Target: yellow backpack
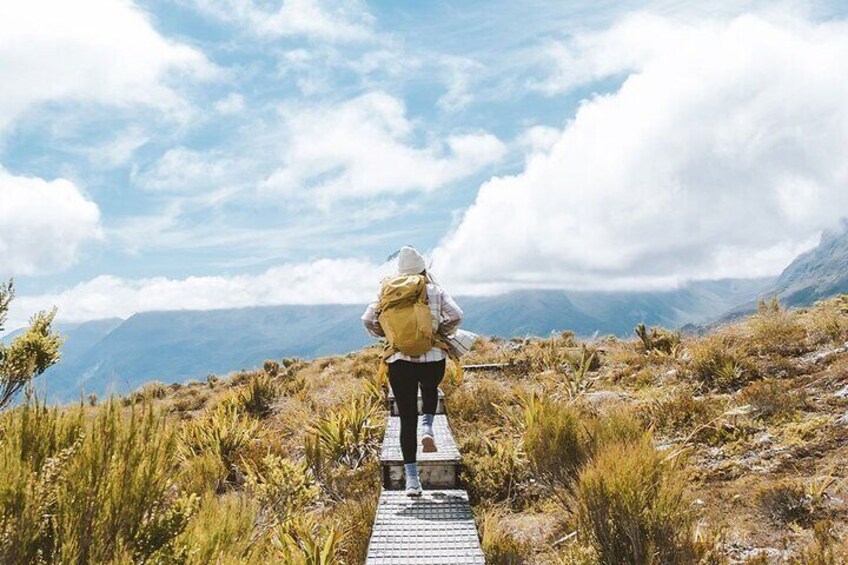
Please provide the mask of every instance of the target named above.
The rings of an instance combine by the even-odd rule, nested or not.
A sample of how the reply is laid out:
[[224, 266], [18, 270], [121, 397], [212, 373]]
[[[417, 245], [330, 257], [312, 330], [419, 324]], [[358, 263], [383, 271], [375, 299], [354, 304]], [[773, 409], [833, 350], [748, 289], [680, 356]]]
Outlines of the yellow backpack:
[[424, 276], [416, 274], [414, 275], [399, 275], [387, 278], [382, 281], [378, 308], [380, 312], [378, 319], [392, 350], [411, 356], [419, 356], [430, 350], [436, 342], [426, 288], [427, 282]]

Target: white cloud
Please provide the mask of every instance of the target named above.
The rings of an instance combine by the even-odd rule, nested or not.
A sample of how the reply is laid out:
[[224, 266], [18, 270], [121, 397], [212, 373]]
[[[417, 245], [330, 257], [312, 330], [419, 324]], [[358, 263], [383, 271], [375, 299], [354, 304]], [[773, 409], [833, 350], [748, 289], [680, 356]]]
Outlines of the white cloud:
[[845, 21], [816, 24], [800, 19], [748, 15], [727, 21], [688, 22], [636, 15], [602, 33], [579, 36], [557, 51], [560, 69], [547, 84], [548, 92], [560, 92], [611, 74], [626, 73], [626, 79], [617, 91], [585, 101], [548, 151], [542, 147], [530, 155], [523, 171], [514, 176], [493, 178], [482, 186], [476, 200], [454, 232], [447, 236], [434, 254], [436, 269], [468, 289], [482, 291], [523, 286], [551, 286], [577, 288], [667, 287], [688, 279], [776, 274], [802, 249], [812, 244], [820, 230], [848, 214], [848, 163], [845, 159], [848, 133], [848, 26]]
[[126, 0], [29, 0], [25, 2], [8, 2], [4, 4], [0, 21], [0, 108], [0, 133], [25, 111], [42, 102], [60, 100], [86, 101], [121, 106], [139, 104], [150, 105], [178, 114], [186, 112], [186, 104], [170, 85], [170, 78], [184, 77], [209, 78], [216, 70], [198, 50], [165, 39], [152, 27], [146, 14]]
[[277, 9], [266, 8], [267, 3], [253, 0], [193, 0], [194, 5], [202, 12], [222, 21], [237, 23], [242, 26], [246, 26], [256, 35], [268, 37], [306, 36], [332, 41], [362, 41], [372, 37], [371, 26], [374, 19], [359, 2], [347, 2], [327, 0], [283, 0]]
[[0, 166], [0, 270], [2, 276], [35, 274], [40, 272], [61, 270], [73, 264], [77, 258], [81, 246], [91, 240], [99, 238], [101, 234], [99, 209], [95, 203], [87, 199], [73, 183], [65, 179], [57, 179], [51, 182], [34, 177], [14, 176]]
[[100, 276], [59, 293], [31, 296], [19, 295], [13, 303], [7, 326], [10, 330], [23, 324], [32, 312], [57, 306], [59, 310], [58, 318], [67, 321], [82, 321], [116, 316], [127, 317], [137, 312], [160, 310], [202, 310], [266, 305], [338, 303], [347, 304], [363, 304], [375, 298], [380, 280], [393, 265], [377, 265], [361, 259], [322, 259], [313, 262], [286, 264], [257, 275], [191, 277], [184, 279], [155, 278], [131, 280], [110, 276]]
[[214, 104], [215, 110], [224, 115], [240, 114], [245, 108], [245, 103], [243, 95], [236, 93], [231, 93], [226, 97], [218, 101]]
[[245, 178], [249, 165], [247, 159], [237, 159], [218, 152], [201, 152], [179, 146], [169, 150], [150, 167], [142, 171], [134, 170], [132, 176], [135, 183], [147, 190], [177, 193], [190, 193], [207, 192], [230, 186], [237, 186], [253, 179]]
[[405, 106], [400, 100], [382, 92], [373, 92], [341, 104], [285, 110], [284, 118], [290, 141], [283, 155], [283, 165], [263, 183], [264, 190], [288, 196], [307, 197], [326, 204], [340, 198], [367, 197], [383, 194], [397, 194], [414, 191], [431, 191], [468, 176], [497, 161], [505, 154], [505, 146], [494, 136], [487, 133], [475, 133], [449, 136], [443, 144], [434, 142], [418, 147], [412, 141], [415, 124], [407, 118]]

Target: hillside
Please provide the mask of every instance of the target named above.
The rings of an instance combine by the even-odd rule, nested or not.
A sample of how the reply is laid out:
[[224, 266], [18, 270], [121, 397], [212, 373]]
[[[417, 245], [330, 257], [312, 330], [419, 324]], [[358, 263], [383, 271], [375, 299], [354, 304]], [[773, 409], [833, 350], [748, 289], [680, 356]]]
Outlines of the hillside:
[[[210, 373], [224, 373], [242, 368], [258, 367], [267, 358], [298, 357], [309, 358], [358, 350], [374, 341], [363, 331], [359, 319], [364, 305], [290, 305], [209, 311], [148, 312], [135, 315], [118, 325], [117, 320], [85, 323], [62, 332], [67, 336], [62, 361], [38, 380], [38, 387], [50, 400], [69, 401], [80, 397], [80, 390], [102, 396], [110, 391], [125, 393], [150, 380], [173, 382], [204, 378]], [[466, 313], [465, 327], [484, 335], [515, 336], [544, 336], [567, 329], [584, 336], [599, 334], [629, 335], [636, 323], [661, 324], [672, 328], [713, 318], [737, 303], [751, 299], [770, 279], [695, 282], [673, 291], [603, 293], [599, 292], [519, 291], [497, 296], [457, 298]]]
[[[700, 336], [681, 336], [659, 329], [643, 332], [641, 339], [606, 338], [587, 344], [566, 333], [541, 340], [481, 340], [464, 362], [508, 364], [502, 371], [467, 371], [461, 383], [450, 370], [442, 384], [452, 427], [463, 454], [464, 486], [469, 490], [487, 561], [492, 564], [752, 564], [835, 565], [848, 561], [848, 473], [848, 295], [796, 312], [766, 304], [758, 315]], [[362, 564], [380, 486], [378, 448], [385, 424], [386, 383], [377, 380], [378, 350], [371, 347], [360, 352], [305, 361], [267, 362], [264, 368], [182, 385], [151, 383], [111, 404], [44, 411], [27, 404], [0, 415], [0, 470], [7, 486], [0, 495], [0, 563], [33, 563], [37, 554], [45, 562], [160, 563], [293, 563]]]
[[[777, 296], [783, 303], [790, 306], [808, 306], [816, 301], [848, 292], [848, 221], [843, 221], [839, 228], [824, 232], [817, 246], [797, 257], [780, 275], [775, 281], [761, 290], [763, 296]], [[748, 300], [733, 308], [720, 319], [726, 321], [756, 312], [757, 300]]]

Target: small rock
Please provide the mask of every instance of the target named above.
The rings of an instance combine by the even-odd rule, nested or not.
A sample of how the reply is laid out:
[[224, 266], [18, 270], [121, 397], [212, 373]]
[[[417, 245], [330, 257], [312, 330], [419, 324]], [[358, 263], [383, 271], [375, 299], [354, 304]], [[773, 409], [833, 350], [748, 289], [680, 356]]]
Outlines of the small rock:
[[595, 392], [588, 392], [583, 394], [583, 397], [589, 402], [595, 404], [600, 404], [608, 402], [631, 399], [631, 395], [625, 392], [605, 391], [597, 391]]
[[848, 342], [839, 347], [822, 351], [813, 352], [803, 357], [801, 361], [812, 364], [819, 364], [824, 363], [836, 356], [843, 353], [848, 352]]
[[769, 446], [772, 442], [772, 436], [767, 432], [762, 432], [753, 439], [754, 443], [761, 446]]
[[848, 412], [846, 412], [846, 413], [834, 421], [838, 425], [844, 426], [848, 425]]
[[841, 389], [835, 393], [834, 392], [834, 396], [841, 399], [848, 398], [848, 384]]
[[753, 412], [754, 408], [749, 405], [744, 405], [732, 409], [724, 413], [725, 416], [737, 416], [749, 414]]

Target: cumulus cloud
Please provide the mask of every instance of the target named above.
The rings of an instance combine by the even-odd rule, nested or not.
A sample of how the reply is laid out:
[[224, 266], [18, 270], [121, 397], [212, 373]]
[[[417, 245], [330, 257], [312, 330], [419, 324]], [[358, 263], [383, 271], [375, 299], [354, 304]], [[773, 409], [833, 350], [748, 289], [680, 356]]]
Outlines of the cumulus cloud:
[[73, 264], [77, 258], [82, 245], [101, 236], [100, 213], [97, 205], [85, 197], [73, 183], [65, 179], [57, 179], [51, 182], [34, 177], [14, 176], [0, 166], [0, 270], [4, 276], [13, 275], [28, 275], [43, 272], [60, 270]]
[[412, 140], [415, 125], [407, 116], [403, 102], [383, 92], [372, 92], [340, 104], [285, 110], [284, 120], [290, 142], [283, 155], [283, 165], [263, 182], [263, 190], [288, 196], [307, 196], [325, 204], [336, 199], [418, 191], [431, 191], [468, 176], [499, 160], [506, 152], [502, 142], [489, 133], [472, 133], [448, 136], [444, 143], [433, 142], [417, 147]]
[[256, 35], [267, 37], [305, 36], [331, 41], [361, 41], [372, 37], [371, 25], [374, 19], [359, 2], [341, 2], [329, 0], [283, 0], [278, 8], [267, 9], [267, 2], [258, 2], [254, 0], [194, 0], [194, 4], [201, 12], [222, 21], [236, 23], [247, 28]]
[[168, 83], [173, 76], [207, 78], [215, 74], [215, 67], [196, 49], [164, 39], [151, 25], [145, 13], [126, 0], [82, 0], [78, 1], [32, 0], [5, 3], [0, 20], [0, 108], [0, 133], [25, 111], [42, 102], [58, 100], [73, 100], [117, 105], [142, 104], [154, 106], [178, 113], [186, 111], [186, 104]]
[[162, 277], [134, 280], [108, 276], [100, 276], [59, 293], [30, 296], [21, 295], [13, 303], [7, 327], [11, 329], [24, 323], [28, 315], [37, 310], [58, 306], [60, 319], [68, 321], [80, 321], [110, 317], [127, 317], [137, 312], [160, 310], [202, 310], [263, 305], [336, 303], [363, 304], [375, 298], [380, 278], [394, 265], [378, 265], [361, 259], [321, 259], [313, 262], [295, 263], [278, 266], [257, 275], [192, 277], [181, 279], [171, 279]]
[[813, 244], [821, 230], [848, 213], [848, 165], [845, 159], [848, 134], [848, 25], [845, 21], [816, 24], [799, 18], [747, 15], [730, 20], [693, 22], [641, 15], [629, 18], [605, 32], [581, 35], [552, 49], [559, 68], [543, 86], [548, 93], [564, 92], [608, 75], [626, 77], [618, 90], [586, 100], [552, 145], [547, 131], [520, 173], [488, 180], [458, 226], [434, 252], [435, 267], [469, 290], [488, 291], [524, 286], [551, 286], [573, 288], [624, 288], [669, 287], [688, 279], [777, 274], [799, 251]]

